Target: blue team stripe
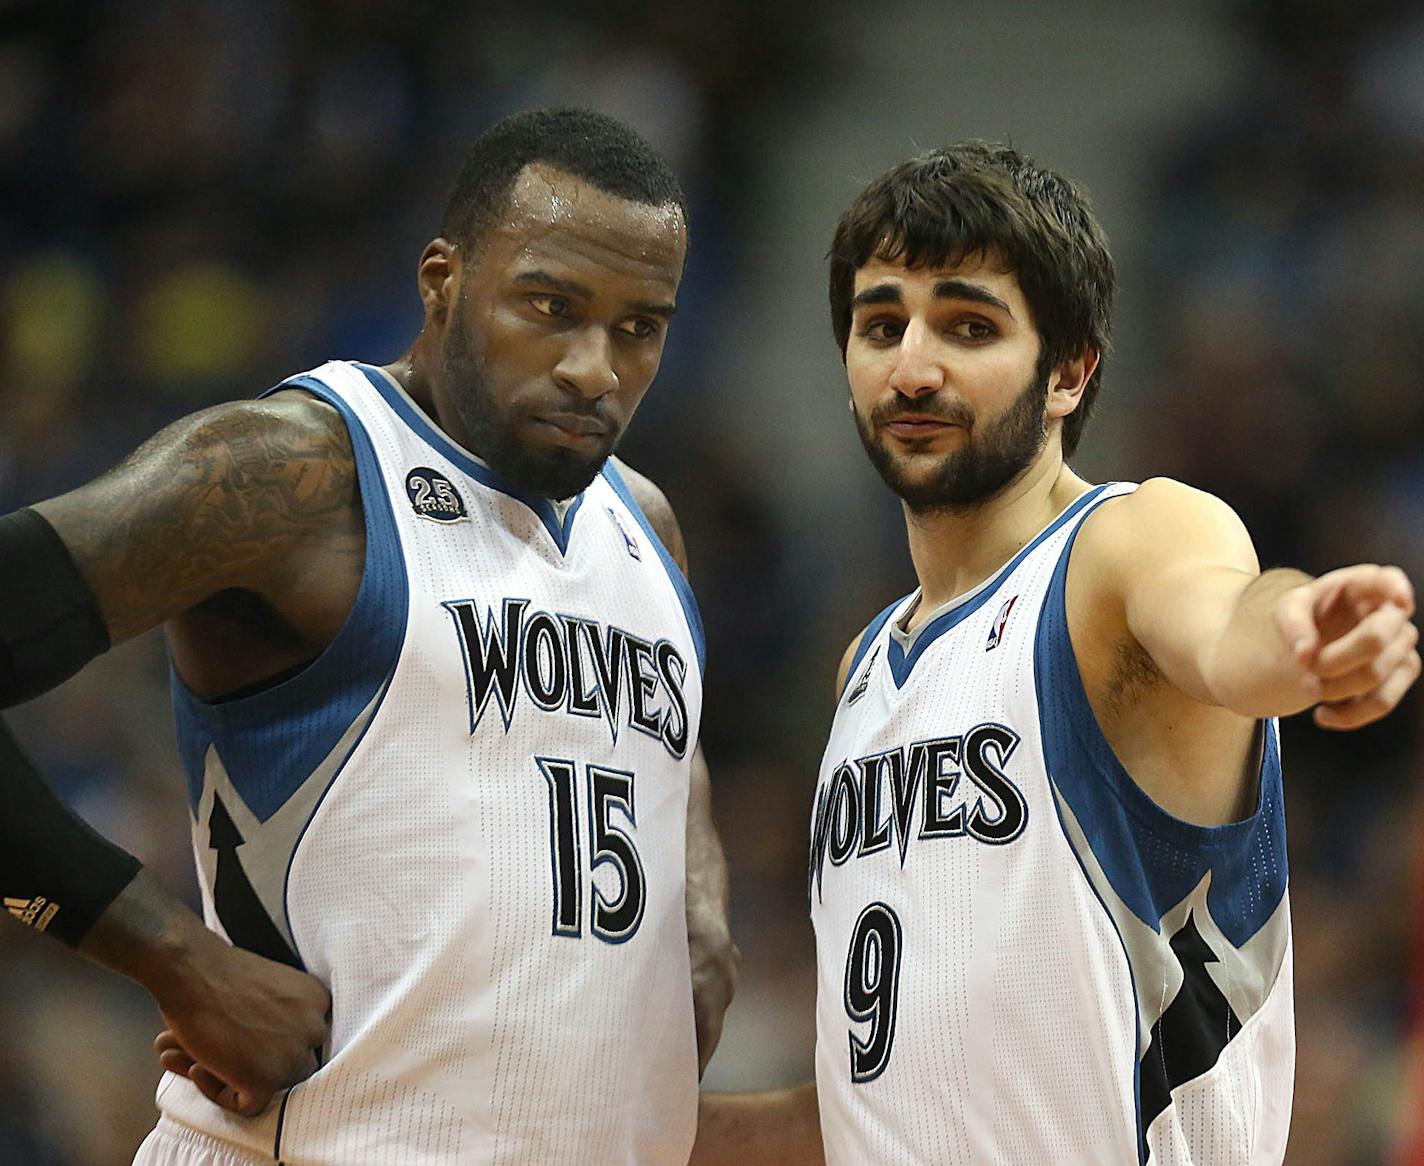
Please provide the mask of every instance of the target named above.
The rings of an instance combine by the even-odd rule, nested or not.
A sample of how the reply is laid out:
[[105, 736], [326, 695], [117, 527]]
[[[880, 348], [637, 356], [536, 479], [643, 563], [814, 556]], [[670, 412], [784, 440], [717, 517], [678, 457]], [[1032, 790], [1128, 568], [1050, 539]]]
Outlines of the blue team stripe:
[[842, 696], [850, 684], [864, 657], [886, 623], [899, 605], [904, 602], [905, 596], [894, 601], [879, 613], [866, 628], [860, 640], [846, 674], [846, 678], [841, 691]]
[[1139, 1166], [1146, 1163], [1144, 1131], [1143, 1133], [1140, 1081], [1141, 1071], [1142, 1042], [1139, 999], [1136, 987], [1137, 974], [1116, 919], [1089, 873], [1082, 856], [1072, 842], [1057, 799], [1053, 797], [1053, 807], [1065, 840], [1077, 863], [1089, 888], [1094, 895], [1117, 936], [1129, 974], [1134, 1012], [1133, 1030], [1134, 1040], [1133, 1075]]
[[1111, 484], [1103, 484], [1092, 489], [1074, 501], [1045, 529], [1020, 551], [998, 574], [991, 584], [960, 605], [933, 620], [919, 631], [908, 654], [897, 640], [892, 638], [887, 648], [887, 660], [897, 687], [903, 687], [915, 664], [933, 642], [978, 610], [996, 594], [1010, 575], [1035, 549], [1083, 511], [1096, 503], [1109, 488]]
[[662, 542], [629, 489], [611, 458], [603, 467], [602, 475], [634, 516], [656, 549], [681, 602], [696, 652], [700, 669], [705, 677], [705, 637], [700, 611], [688, 579]]
[[410, 429], [469, 476], [481, 484], [520, 502], [538, 517], [562, 553], [566, 553], [574, 519], [584, 500], [584, 494], [578, 495], [560, 518], [558, 511], [550, 500], [522, 490], [476, 459], [454, 442], [441, 430], [380, 370], [372, 366], [352, 362], [381, 395], [388, 405]]
[[1034, 650], [1034, 673], [1047, 774], [1074, 812], [1093, 853], [1116, 894], [1141, 921], [1159, 932], [1161, 917], [1194, 889], [1208, 871], [1213, 872], [1206, 903], [1213, 919], [1231, 944], [1240, 948], [1272, 917], [1286, 890], [1287, 870], [1279, 745], [1275, 722], [1265, 722], [1257, 810], [1245, 820], [1211, 828], [1180, 820], [1157, 805], [1127, 773], [1104, 736], [1088, 702], [1068, 632], [1064, 594], [1075, 530], [1067, 541], [1053, 575], [1039, 620]]
[[201, 798], [205, 760], [209, 747], [214, 745], [235, 788], [260, 822], [269, 819], [330, 755], [345, 732], [376, 695], [393, 670], [404, 644], [409, 598], [404, 559], [391, 506], [374, 449], [363, 425], [343, 399], [318, 379], [300, 376], [271, 389], [301, 388], [338, 408], [347, 426], [355, 455], [365, 520], [367, 547], [361, 582], [353, 609], [335, 639], [313, 662], [290, 679], [250, 696], [215, 703], [199, 699], [172, 673], [172, 691], [179, 748], [193, 805]]

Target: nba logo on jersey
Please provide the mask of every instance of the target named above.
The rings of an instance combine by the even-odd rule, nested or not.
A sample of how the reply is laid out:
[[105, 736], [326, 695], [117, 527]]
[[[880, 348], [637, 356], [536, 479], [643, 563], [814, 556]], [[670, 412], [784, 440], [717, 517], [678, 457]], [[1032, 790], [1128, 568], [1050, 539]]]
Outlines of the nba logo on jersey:
[[1010, 613], [1018, 597], [1017, 594], [1008, 599], [1000, 608], [996, 616], [988, 637], [985, 651], [991, 651], [997, 647], [1001, 641]]
[[606, 510], [610, 518], [624, 538], [629, 555], [636, 560], [641, 561], [641, 551], [638, 541], [629, 532], [622, 521], [612, 507], [607, 507]]
[[415, 513], [420, 517], [440, 523], [452, 523], [468, 520], [468, 513], [463, 500], [450, 480], [443, 473], [427, 467], [417, 467], [409, 472], [406, 478], [405, 487]]

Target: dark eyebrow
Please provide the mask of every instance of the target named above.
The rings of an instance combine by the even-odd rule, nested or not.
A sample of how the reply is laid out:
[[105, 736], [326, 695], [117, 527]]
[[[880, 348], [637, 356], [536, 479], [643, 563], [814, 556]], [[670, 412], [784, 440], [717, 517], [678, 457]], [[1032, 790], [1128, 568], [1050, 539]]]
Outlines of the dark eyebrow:
[[937, 282], [934, 287], [934, 298], [939, 299], [961, 299], [983, 304], [997, 308], [1013, 319], [1013, 313], [1008, 304], [1000, 298], [979, 285], [956, 279], [945, 279]]
[[[517, 286], [545, 288], [570, 297], [588, 300], [594, 297], [593, 291], [585, 285], [574, 281], [559, 278], [541, 270], [520, 273], [513, 280]], [[674, 316], [676, 309], [674, 304], [638, 301], [628, 305], [630, 311], [655, 316], [668, 320]]]
[[853, 310], [859, 306], [871, 304], [903, 304], [903, 296], [898, 285], [887, 283], [881, 283], [867, 288], [854, 296], [850, 305]]
[[[1013, 313], [1009, 305], [1000, 298], [978, 285], [957, 279], [939, 280], [934, 286], [933, 294], [936, 299], [960, 299], [983, 304], [997, 308], [1013, 319]], [[867, 288], [852, 298], [851, 310], [864, 305], [875, 304], [903, 305], [903, 296], [899, 285], [891, 283], [880, 283]]]

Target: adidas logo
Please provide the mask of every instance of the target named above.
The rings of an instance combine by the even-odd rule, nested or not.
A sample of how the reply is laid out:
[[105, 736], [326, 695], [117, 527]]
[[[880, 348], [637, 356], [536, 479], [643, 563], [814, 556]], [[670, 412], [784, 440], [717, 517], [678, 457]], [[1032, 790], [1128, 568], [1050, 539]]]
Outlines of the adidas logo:
[[5, 897], [3, 901], [7, 911], [26, 925], [41, 931], [45, 930], [59, 909], [58, 905], [49, 901], [43, 896], [37, 896], [32, 899]]

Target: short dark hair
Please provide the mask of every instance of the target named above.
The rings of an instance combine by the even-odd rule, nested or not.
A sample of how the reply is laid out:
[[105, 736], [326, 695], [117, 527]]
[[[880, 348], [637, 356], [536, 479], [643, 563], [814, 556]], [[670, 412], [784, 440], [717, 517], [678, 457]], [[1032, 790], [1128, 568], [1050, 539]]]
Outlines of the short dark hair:
[[830, 252], [829, 292], [833, 328], [844, 358], [850, 333], [855, 272], [873, 257], [916, 267], [953, 265], [967, 258], [996, 252], [1015, 275], [1033, 312], [1042, 343], [1036, 374], [1042, 379], [1059, 363], [1095, 348], [1101, 358], [1076, 410], [1064, 419], [1062, 438], [1064, 457], [1073, 455], [1101, 385], [1108, 346], [1115, 274], [1106, 239], [1083, 190], [1071, 180], [1039, 166], [1010, 147], [979, 141], [967, 141], [923, 153], [894, 167], [865, 188], [838, 221]]
[[677, 205], [686, 221], [686, 200], [679, 183], [664, 159], [635, 131], [614, 118], [588, 110], [561, 108], [528, 110], [506, 117], [481, 134], [469, 149], [447, 201], [441, 224], [441, 235], [463, 245], [474, 241], [506, 211], [517, 176], [526, 166], [540, 162], [585, 181], [608, 194], [651, 206]]

